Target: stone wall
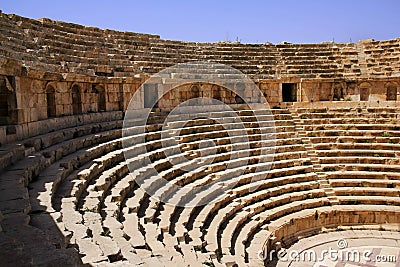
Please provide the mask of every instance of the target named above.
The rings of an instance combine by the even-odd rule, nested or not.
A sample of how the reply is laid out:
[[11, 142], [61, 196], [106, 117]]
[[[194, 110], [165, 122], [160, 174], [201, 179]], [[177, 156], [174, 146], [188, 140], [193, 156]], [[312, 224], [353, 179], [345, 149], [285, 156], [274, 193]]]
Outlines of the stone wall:
[[382, 210], [378, 205], [377, 207], [371, 206], [344, 205], [339, 208], [337, 206], [329, 207], [322, 207], [314, 210], [308, 209], [292, 214], [289, 218], [284, 217], [272, 222], [268, 228], [270, 234], [265, 241], [263, 251], [270, 251], [274, 250], [279, 251], [280, 247], [289, 247], [301, 238], [317, 235], [328, 229], [333, 229], [336, 231], [340, 231], [338, 227], [349, 226], [354, 226], [357, 228], [361, 221], [365, 228], [373, 229], [374, 224], [379, 229], [385, 229], [385, 225], [396, 225], [399, 211], [397, 207], [393, 206], [386, 207]]
[[[4, 103], [1, 117], [0, 126], [0, 144], [6, 143], [27, 138], [33, 136], [54, 130], [46, 126], [46, 124], [55, 126], [53, 122], [58, 122], [66, 128], [70, 124], [65, 124], [65, 119], [70, 118], [74, 120], [78, 119], [77, 115], [85, 115], [93, 117], [104, 117], [108, 116], [112, 119], [114, 112], [120, 112], [126, 109], [133, 95], [144, 81], [142, 78], [93, 78], [85, 76], [68, 75], [64, 79], [62, 76], [46, 77], [35, 71], [30, 71], [27, 76], [10, 76], [0, 75], [1, 87], [2, 96], [6, 96]], [[74, 97], [73, 88], [78, 90], [79, 94], [79, 101]], [[74, 106], [79, 106], [78, 111], [74, 110]], [[104, 115], [101, 113], [110, 113]]]

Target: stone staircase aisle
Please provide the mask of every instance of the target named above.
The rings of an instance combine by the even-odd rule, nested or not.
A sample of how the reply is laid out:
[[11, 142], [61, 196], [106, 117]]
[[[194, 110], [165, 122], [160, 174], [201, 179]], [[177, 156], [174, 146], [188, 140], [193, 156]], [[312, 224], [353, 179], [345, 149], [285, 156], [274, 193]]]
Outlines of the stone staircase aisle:
[[317, 174], [320, 188], [324, 189], [326, 195], [329, 201], [333, 205], [338, 205], [339, 203], [338, 199], [330, 183], [328, 178], [327, 180], [327, 174], [323, 170], [321, 166], [320, 161], [317, 156], [315, 149], [311, 141], [310, 137], [308, 137], [303, 125], [303, 121], [298, 114], [294, 108], [288, 108], [289, 112], [290, 112], [293, 119], [295, 125], [295, 129], [301, 139], [303, 143], [305, 148], [306, 148], [308, 157], [310, 158], [313, 165], [314, 172]]

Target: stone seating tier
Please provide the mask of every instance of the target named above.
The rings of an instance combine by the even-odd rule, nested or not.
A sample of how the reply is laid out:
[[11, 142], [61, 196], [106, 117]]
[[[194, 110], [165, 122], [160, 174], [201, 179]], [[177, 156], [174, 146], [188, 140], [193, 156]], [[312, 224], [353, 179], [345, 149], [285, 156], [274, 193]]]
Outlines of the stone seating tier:
[[[36, 122], [28, 126], [15, 126], [30, 129], [22, 141], [0, 145], [0, 235], [25, 257], [20, 259], [21, 263], [32, 262], [45, 265], [59, 259], [58, 263], [67, 265], [79, 258], [83, 263], [101, 266], [128, 266], [134, 264], [149, 266], [170, 266], [171, 262], [180, 266], [195, 266], [200, 263], [217, 266], [258, 266], [255, 252], [264, 247], [289, 246], [302, 237], [321, 233], [324, 227], [335, 229], [342, 224], [360, 227], [367, 223], [398, 223], [399, 190], [400, 184], [398, 150], [400, 140], [397, 108], [322, 108], [274, 109], [270, 112], [241, 110], [236, 111], [243, 124], [224, 112], [208, 112], [203, 115], [215, 119], [193, 119], [183, 126], [181, 115], [173, 116], [165, 128], [162, 124], [168, 111], [153, 112], [143, 134], [135, 127], [130, 128], [127, 136], [121, 137], [122, 112], [108, 112], [58, 118]], [[360, 42], [356, 44], [283, 44], [197, 43], [163, 40], [158, 36], [105, 30], [45, 19], [35, 20], [0, 14], [1, 57], [17, 59], [30, 68], [60, 73], [73, 72], [93, 76], [104, 70], [110, 75], [151, 74], [174, 64], [194, 60], [209, 60], [227, 64], [255, 77], [272, 77], [277, 74], [292, 74], [301, 77], [358, 77], [363, 64], [358, 58], [367, 55], [366, 61], [375, 72], [396, 73], [399, 40]], [[28, 237], [46, 245], [36, 247], [20, 237], [19, 233], [29, 233]], [[152, 196], [159, 197], [188, 207], [172, 206]], [[379, 220], [372, 222], [367, 214], [373, 214]], [[226, 192], [220, 193], [221, 186], [231, 186]], [[379, 62], [380, 56], [394, 65]], [[205, 191], [199, 188], [203, 185], [213, 185]], [[195, 206], [203, 200], [209, 205]], [[0, 249], [6, 251], [5, 243], [0, 243]], [[169, 183], [160, 182], [159, 176]]]
[[[262, 78], [273, 78], [277, 73], [311, 78], [358, 77], [362, 71], [372, 75], [396, 75], [399, 54], [398, 39], [386, 41], [364, 41], [354, 44], [323, 43], [319, 44], [244, 44], [231, 42], [209, 43], [197, 43], [163, 40], [157, 35], [144, 34], [106, 30], [69, 23], [54, 21], [47, 19], [33, 20], [14, 15], [1, 14], [0, 22], [8, 38], [3, 40], [1, 51], [2, 56], [21, 60], [30, 67], [57, 73], [64, 72], [74, 72], [78, 74], [91, 75], [104, 69], [110, 68], [116, 70], [127, 69], [121, 72], [125, 75], [144, 74], [153, 74], [169, 66], [184, 62], [197, 60], [214, 61], [230, 65], [252, 76]], [[360, 53], [368, 55], [367, 59], [368, 69], [361, 68], [358, 58]], [[67, 65], [69, 69], [61, 68], [60, 64]], [[82, 64], [78, 68], [75, 64]]]
[[[45, 195], [40, 195], [40, 199], [43, 200], [45, 200], [46, 199]], [[86, 208], [91, 207], [93, 208], [93, 206], [87, 206], [89, 203], [90, 202], [86, 203], [86, 202], [82, 205], [86, 205]], [[47, 197], [47, 204], [48, 203], [50, 203], [53, 202], [48, 200], [52, 198]], [[57, 192], [57, 189], [52, 188], [51, 192]], [[97, 200], [94, 202], [99, 203], [101, 202], [101, 198], [100, 200], [96, 198]], [[55, 184], [57, 183], [62, 184], [59, 180], [58, 178], [55, 183]], [[35, 217], [35, 219], [33, 219], [37, 222], [40, 221], [39, 219]], [[31, 194], [33, 196], [37, 195], [33, 193], [36, 191], [32, 191]], [[43, 175], [41, 179], [39, 179], [39, 180], [43, 179]], [[89, 191], [92, 192], [97, 192], [95, 191]], [[42, 182], [47, 180], [45, 179]], [[46, 201], [42, 202], [45, 203], [46, 203]], [[89, 198], [92, 199], [93, 201], [93, 198]], [[116, 162], [112, 163], [115, 164], [115, 163]], [[91, 193], [91, 194], [95, 194], [93, 193]], [[105, 240], [102, 241], [105, 242]], [[82, 242], [81, 246], [83, 244]], [[35, 198], [34, 196], [33, 199]], [[96, 154], [98, 154], [97, 152]], [[55, 187], [57, 187], [56, 185]], [[89, 194], [90, 196], [90, 192]]]
[[[213, 119], [195, 119], [180, 128], [181, 121], [172, 119], [167, 129], [163, 129], [162, 124], [148, 125], [145, 138], [135, 135], [110, 139], [107, 134], [93, 142], [85, 136], [83, 127], [82, 137], [77, 136], [69, 141], [56, 138], [57, 134], [43, 147], [37, 149], [47, 163], [42, 165], [23, 160], [28, 167], [27, 179], [21, 182], [19, 195], [26, 205], [22, 212], [29, 213], [31, 226], [52, 234], [52, 241], [61, 245], [67, 242], [63, 236], [70, 236], [69, 241], [77, 244], [84, 263], [111, 264], [152, 263], [156, 254], [157, 263], [167, 265], [172, 260], [184, 264], [200, 260], [227, 265], [234, 263], [244, 266], [254, 261], [254, 242], [262, 247], [268, 232], [278, 221], [304, 209], [317, 209], [331, 204], [330, 192], [315, 172], [319, 165], [325, 173], [339, 205], [396, 205], [399, 201], [397, 169], [397, 161], [385, 164], [396, 157], [397, 144], [384, 142], [386, 137], [370, 137], [380, 138], [379, 143], [361, 143], [349, 141], [363, 138], [357, 134], [353, 136], [339, 136], [343, 142], [336, 141], [338, 137], [310, 137], [319, 163], [314, 162], [313, 156], [287, 110], [279, 109], [272, 111], [276, 128], [275, 154], [273, 164], [264, 164], [254, 161], [263, 149], [260, 142], [268, 144], [270, 140], [261, 141], [259, 133], [253, 133], [252, 128], [261, 126], [268, 130], [271, 124], [271, 115], [261, 115], [255, 124], [250, 112], [238, 112], [246, 127], [245, 132], [250, 133], [250, 143], [243, 142], [241, 136], [226, 136], [227, 132], [235, 133], [239, 130], [233, 119], [216, 113], [227, 124], [217, 125]], [[139, 187], [138, 182], [143, 181], [147, 190], [171, 200], [194, 204], [201, 200], [215, 198], [214, 191], [197, 191], [191, 186], [209, 181], [216, 178], [236, 184], [229, 193], [218, 198], [216, 202], [206, 206], [181, 208], [158, 202]], [[166, 179], [181, 186], [179, 190], [157, 183], [152, 167]], [[370, 119], [360, 116], [358, 125], [383, 126], [392, 124], [384, 119], [378, 119], [379, 124], [365, 124]], [[211, 149], [202, 145], [204, 134], [208, 135], [216, 146]], [[151, 160], [147, 166], [139, 163], [146, 152]], [[214, 158], [207, 168], [203, 168], [198, 164], [208, 158]], [[167, 134], [173, 128], [181, 143], [171, 142], [176, 139]], [[56, 229], [46, 224], [50, 215], [57, 223]], [[233, 157], [231, 140], [236, 140], [237, 155]], [[1, 209], [7, 221], [13, 215], [6, 209]], [[128, 152], [131, 157], [128, 163], [124, 163], [124, 152]], [[235, 162], [235, 168], [227, 169], [223, 165]], [[254, 155], [248, 158], [240, 157], [240, 153]], [[128, 165], [134, 168], [134, 173], [128, 173]], [[131, 146], [122, 148], [122, 140]], [[29, 192], [21, 190], [29, 183]], [[307, 233], [316, 231], [310, 228], [301, 233]], [[296, 236], [284, 239], [290, 243]], [[320, 119], [314, 119], [316, 123], [324, 124]], [[57, 233], [57, 228], [66, 230], [62, 233]], [[77, 145], [83, 140], [86, 146]], [[262, 167], [258, 170], [251, 167]]]

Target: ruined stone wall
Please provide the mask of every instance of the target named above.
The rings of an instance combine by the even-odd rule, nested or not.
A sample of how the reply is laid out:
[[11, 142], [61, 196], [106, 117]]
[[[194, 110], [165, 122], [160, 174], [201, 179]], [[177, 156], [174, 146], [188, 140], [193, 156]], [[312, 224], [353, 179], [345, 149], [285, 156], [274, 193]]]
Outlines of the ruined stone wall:
[[[119, 112], [123, 112], [127, 107], [133, 95], [144, 81], [142, 78], [117, 78], [107, 79], [103, 78], [95, 79], [85, 76], [77, 76], [73, 75], [65, 78], [59, 77], [44, 77], [32, 70], [28, 76], [10, 76], [0, 75], [1, 84], [8, 84], [8, 86], [2, 86], [2, 92], [5, 91], [5, 96], [9, 95], [14, 102], [6, 98], [7, 106], [0, 117], [0, 144], [2, 144], [52, 131], [61, 127], [71, 127], [77, 125], [72, 120], [79, 120], [79, 123], [84, 123], [85, 120], [89, 121], [107, 117], [111, 120], [116, 118], [115, 114]], [[79, 90], [80, 101], [75, 103], [73, 88]], [[78, 111], [74, 110], [75, 105], [79, 107]]]
[[396, 89], [394, 93], [395, 100], [400, 99], [399, 95], [400, 91], [398, 91], [400, 79], [393, 77], [394, 78], [378, 79], [369, 79], [365, 80], [361, 79], [348, 80], [342, 79], [328, 79], [316, 81], [317, 80], [303, 80], [301, 83], [301, 88], [299, 91], [299, 102], [333, 101], [355, 101], [380, 102], [388, 101], [388, 89], [392, 87]]

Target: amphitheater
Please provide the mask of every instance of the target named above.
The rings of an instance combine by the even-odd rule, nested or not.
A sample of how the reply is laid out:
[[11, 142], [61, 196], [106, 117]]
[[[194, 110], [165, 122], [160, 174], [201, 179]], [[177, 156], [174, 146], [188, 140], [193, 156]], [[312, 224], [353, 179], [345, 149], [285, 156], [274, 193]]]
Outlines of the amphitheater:
[[[400, 45], [400, 38], [384, 41], [367, 40], [351, 43], [289, 44], [245, 44], [232, 42], [200, 43], [163, 40], [159, 36], [103, 29], [44, 19], [37, 20], [0, 13], [0, 266], [346, 266], [400, 266]], [[330, 248], [371, 250], [372, 261], [367, 263], [341, 259], [337, 261], [305, 262], [269, 255], [271, 251], [303, 252], [310, 248], [319, 251]], [[162, 85], [150, 83], [151, 77], [167, 69], [168, 75], [182, 79], [209, 74], [220, 82], [191, 81], [175, 87], [162, 78]], [[222, 65], [237, 69], [256, 85], [258, 90], [237, 79], [237, 73], [218, 74]], [[218, 100], [222, 105], [203, 100], [176, 113], [172, 112], [182, 103], [202, 98]], [[227, 191], [195, 189], [208, 184], [221, 188], [230, 185]], [[124, 127], [127, 113], [139, 126]], [[398, 257], [393, 261], [379, 262], [380, 255]], [[174, 66], [187, 63], [194, 68], [181, 68], [174, 74]], [[162, 183], [154, 177], [160, 176], [168, 182]], [[163, 201], [154, 196], [163, 196]]]

